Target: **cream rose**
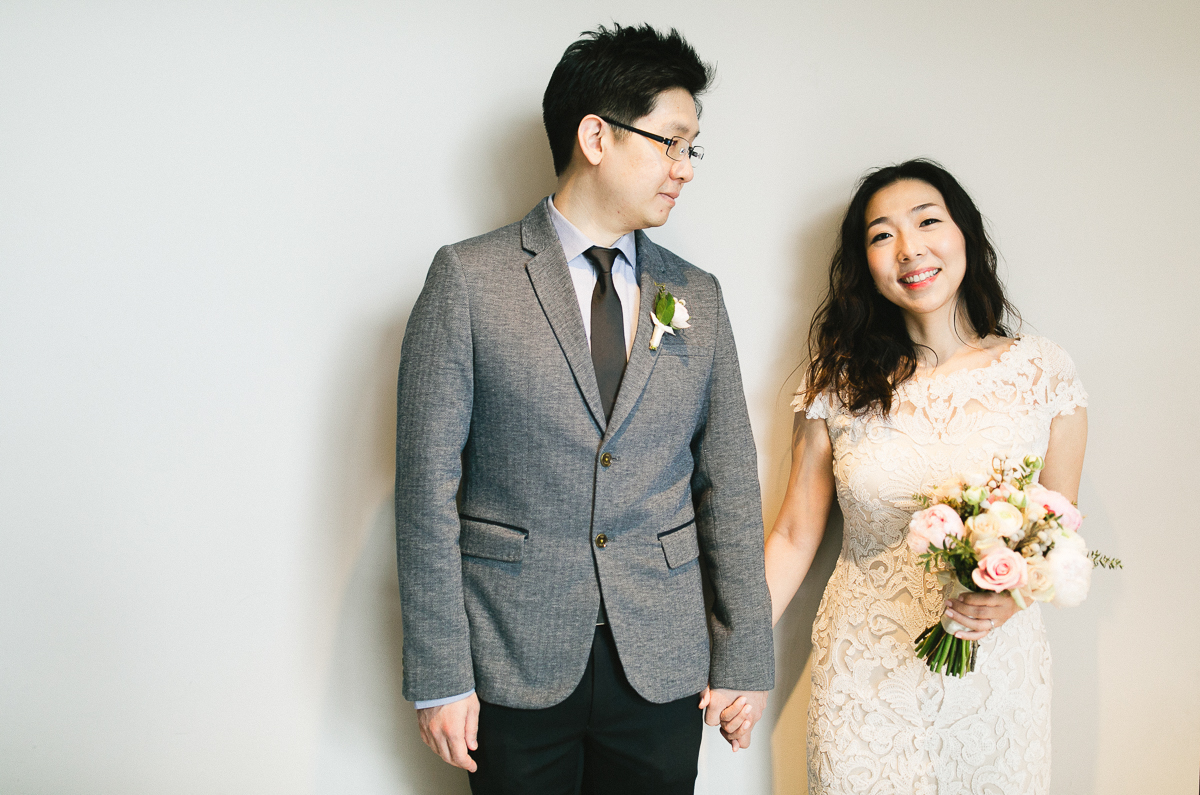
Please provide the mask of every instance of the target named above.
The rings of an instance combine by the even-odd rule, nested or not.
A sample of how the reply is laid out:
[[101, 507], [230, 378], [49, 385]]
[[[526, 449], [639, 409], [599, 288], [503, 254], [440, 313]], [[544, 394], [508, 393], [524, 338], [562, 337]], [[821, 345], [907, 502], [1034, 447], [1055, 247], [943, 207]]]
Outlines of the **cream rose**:
[[989, 503], [986, 513], [995, 517], [1000, 523], [1002, 528], [1000, 532], [1006, 538], [1014, 538], [1018, 540], [1024, 536], [1022, 530], [1024, 523], [1024, 514], [1018, 509], [1007, 501]]
[[1012, 550], [1002, 546], [992, 550], [980, 560], [978, 566], [972, 573], [972, 578], [978, 587], [996, 592], [1000, 592], [1017, 589], [1025, 586], [1028, 578], [1028, 567], [1025, 559]]
[[955, 476], [941, 483], [934, 491], [932, 495], [934, 500], [957, 499], [961, 499], [961, 493], [964, 487], [964, 484], [960, 476]]
[[925, 553], [932, 547], [943, 548], [947, 535], [959, 538], [963, 537], [963, 522], [955, 511], [947, 505], [938, 504], [915, 513], [910, 522], [907, 540], [909, 547], [917, 554]]
[[1039, 555], [1026, 560], [1028, 571], [1028, 588], [1031, 596], [1035, 601], [1047, 602], [1051, 601], [1055, 594], [1053, 570], [1048, 561], [1043, 557]]
[[997, 515], [986, 512], [967, 519], [965, 525], [968, 540], [980, 556], [984, 556], [994, 549], [1002, 547], [1007, 548], [1003, 539], [1005, 527], [1004, 523]]

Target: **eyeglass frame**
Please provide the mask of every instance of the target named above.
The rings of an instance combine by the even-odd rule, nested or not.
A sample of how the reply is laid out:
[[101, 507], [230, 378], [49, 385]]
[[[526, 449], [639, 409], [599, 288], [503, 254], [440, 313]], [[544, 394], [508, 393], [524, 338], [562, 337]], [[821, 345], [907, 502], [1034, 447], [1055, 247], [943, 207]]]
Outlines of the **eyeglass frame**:
[[666, 155], [675, 162], [684, 162], [680, 159], [671, 157], [669, 153], [673, 141], [677, 140], [684, 141], [688, 148], [687, 156], [690, 164], [693, 157], [697, 160], [703, 160], [704, 150], [702, 146], [693, 146], [680, 136], [674, 136], [669, 138], [645, 131], [603, 116], [598, 116], [605, 122], [616, 127], [639, 134], [652, 140], [666, 145]]

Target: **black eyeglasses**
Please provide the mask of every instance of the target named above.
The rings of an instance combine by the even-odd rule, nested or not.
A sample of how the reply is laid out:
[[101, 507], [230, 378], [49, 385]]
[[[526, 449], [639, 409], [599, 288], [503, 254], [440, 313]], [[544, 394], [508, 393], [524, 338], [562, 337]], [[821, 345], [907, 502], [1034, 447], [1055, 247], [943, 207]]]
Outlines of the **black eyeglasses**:
[[703, 147], [693, 146], [685, 139], [677, 136], [669, 138], [657, 135], [622, 123], [606, 117], [599, 117], [604, 121], [616, 127], [639, 134], [667, 146], [666, 153], [669, 158], [678, 161], [687, 157], [692, 159], [693, 164], [703, 159], [704, 153]]

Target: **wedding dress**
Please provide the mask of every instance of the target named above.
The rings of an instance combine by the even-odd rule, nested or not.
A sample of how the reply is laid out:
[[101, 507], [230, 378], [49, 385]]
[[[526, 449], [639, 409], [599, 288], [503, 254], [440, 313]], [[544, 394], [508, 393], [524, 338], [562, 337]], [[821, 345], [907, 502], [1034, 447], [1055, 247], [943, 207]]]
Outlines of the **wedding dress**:
[[[914, 653], [913, 640], [943, 615], [943, 595], [933, 574], [926, 573], [904, 541], [911, 514], [919, 508], [913, 498], [955, 474], [988, 473], [996, 456], [1045, 455], [1052, 418], [1086, 405], [1086, 396], [1068, 354], [1044, 337], [1022, 336], [990, 366], [913, 379], [898, 387], [891, 415], [852, 415], [831, 396], [820, 395], [807, 410], [806, 417], [825, 419], [831, 441], [838, 500], [845, 517], [843, 546], [814, 621], [812, 675], [807, 745], [810, 794], [869, 793], [873, 795], [1008, 795], [1045, 794], [1049, 790], [1051, 660], [1038, 604], [1019, 612], [979, 643], [976, 671], [961, 678], [932, 673]], [[796, 411], [804, 410], [799, 396], [793, 404]]]

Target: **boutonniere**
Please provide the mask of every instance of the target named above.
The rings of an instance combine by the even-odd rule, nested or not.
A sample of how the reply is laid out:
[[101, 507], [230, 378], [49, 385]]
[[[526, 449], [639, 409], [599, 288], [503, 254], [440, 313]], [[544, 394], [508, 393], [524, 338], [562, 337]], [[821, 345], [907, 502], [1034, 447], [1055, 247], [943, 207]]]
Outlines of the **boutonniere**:
[[690, 316], [684, 301], [676, 298], [666, 289], [665, 285], [658, 284], [658, 291], [651, 312], [651, 317], [654, 324], [654, 329], [649, 346], [651, 350], [656, 350], [659, 346], [664, 333], [675, 334], [675, 330], [690, 328], [689, 320]]

